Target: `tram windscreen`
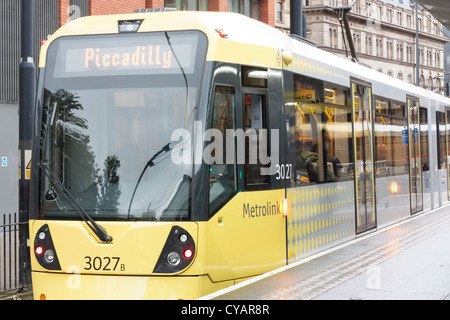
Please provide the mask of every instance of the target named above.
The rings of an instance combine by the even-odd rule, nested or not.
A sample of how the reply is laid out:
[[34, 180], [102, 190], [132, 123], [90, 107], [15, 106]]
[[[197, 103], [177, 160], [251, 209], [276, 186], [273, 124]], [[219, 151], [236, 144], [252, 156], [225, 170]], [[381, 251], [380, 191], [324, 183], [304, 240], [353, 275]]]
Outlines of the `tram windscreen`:
[[[40, 165], [53, 174], [41, 174], [40, 192], [42, 196], [41, 211], [45, 218], [78, 218], [75, 207], [69, 201], [71, 196], [94, 220], [190, 220], [190, 209], [192, 161], [174, 162], [171, 155], [176, 148], [180, 152], [190, 150], [193, 139], [184, 142], [181, 150], [177, 141], [172, 141], [172, 135], [177, 128], [192, 132], [206, 52], [206, 38], [202, 33], [190, 31], [186, 32], [166, 32], [101, 36], [66, 37], [57, 40], [49, 47], [46, 65], [43, 95]], [[68, 198], [63, 189], [70, 193]]]

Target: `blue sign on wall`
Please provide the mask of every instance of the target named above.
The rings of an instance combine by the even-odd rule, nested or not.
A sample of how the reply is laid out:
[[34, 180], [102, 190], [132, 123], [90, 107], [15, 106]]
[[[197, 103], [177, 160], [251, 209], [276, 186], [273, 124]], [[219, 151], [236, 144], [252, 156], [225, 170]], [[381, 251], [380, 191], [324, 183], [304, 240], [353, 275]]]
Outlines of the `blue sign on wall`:
[[7, 167], [7, 158], [8, 157], [4, 156], [2, 158], [2, 167]]
[[408, 145], [408, 131], [409, 130], [406, 129], [402, 130], [402, 144], [406, 145], [407, 143]]

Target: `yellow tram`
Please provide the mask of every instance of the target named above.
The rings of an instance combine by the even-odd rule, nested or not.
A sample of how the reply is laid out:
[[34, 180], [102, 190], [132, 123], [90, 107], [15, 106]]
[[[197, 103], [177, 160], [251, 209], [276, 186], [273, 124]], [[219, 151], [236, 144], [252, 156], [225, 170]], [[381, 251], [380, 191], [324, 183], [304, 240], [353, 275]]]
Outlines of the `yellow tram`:
[[[395, 90], [388, 89], [382, 76], [293, 39], [262, 23], [238, 14], [205, 12], [157, 12], [80, 18], [62, 27], [42, 46], [33, 151], [30, 232], [34, 299], [194, 299], [290, 263], [353, 238], [358, 234], [376, 227], [384, 211], [377, 209], [375, 186], [395, 182], [399, 192], [389, 194], [392, 213], [396, 207], [405, 207], [405, 199], [397, 196], [402, 193], [415, 200], [399, 218], [423, 209], [422, 168], [407, 161], [421, 152], [402, 142], [402, 129], [413, 139], [420, 124], [407, 114], [423, 97], [406, 84], [395, 83]], [[390, 159], [379, 159], [375, 146], [386, 139], [375, 133], [381, 104], [378, 100], [387, 102], [400, 131], [393, 130], [390, 151], [394, 175], [379, 175], [376, 164]], [[385, 93], [384, 100], [376, 97], [377, 91]]]

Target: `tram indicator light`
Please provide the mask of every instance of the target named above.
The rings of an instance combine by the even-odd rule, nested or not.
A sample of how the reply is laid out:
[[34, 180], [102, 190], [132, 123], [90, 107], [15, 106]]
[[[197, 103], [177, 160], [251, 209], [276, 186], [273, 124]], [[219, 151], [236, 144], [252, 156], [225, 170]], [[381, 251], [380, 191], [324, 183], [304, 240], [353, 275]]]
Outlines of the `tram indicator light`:
[[41, 255], [43, 254], [44, 250], [42, 246], [36, 246], [35, 251], [36, 255], [40, 256]]
[[281, 201], [279, 205], [279, 210], [282, 214], [283, 216], [287, 216], [288, 214], [288, 203], [286, 198], [282, 198], [284, 199], [281, 199]]
[[193, 255], [193, 251], [191, 249], [187, 249], [183, 251], [183, 255], [186, 259], [190, 259]]

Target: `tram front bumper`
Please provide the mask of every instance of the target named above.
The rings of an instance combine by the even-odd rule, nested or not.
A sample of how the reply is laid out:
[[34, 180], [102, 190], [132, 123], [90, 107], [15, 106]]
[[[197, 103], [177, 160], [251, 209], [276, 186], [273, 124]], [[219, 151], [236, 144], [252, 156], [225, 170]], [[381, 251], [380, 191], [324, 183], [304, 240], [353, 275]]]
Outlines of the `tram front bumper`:
[[201, 283], [207, 281], [206, 276], [119, 276], [74, 274], [42, 272], [32, 272], [33, 294], [35, 300], [47, 299], [52, 300], [113, 300], [117, 299], [124, 300], [129, 299], [133, 300], [148, 299], [194, 299], [198, 298], [201, 291]]

